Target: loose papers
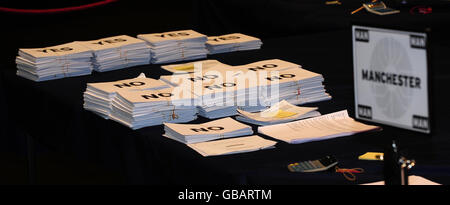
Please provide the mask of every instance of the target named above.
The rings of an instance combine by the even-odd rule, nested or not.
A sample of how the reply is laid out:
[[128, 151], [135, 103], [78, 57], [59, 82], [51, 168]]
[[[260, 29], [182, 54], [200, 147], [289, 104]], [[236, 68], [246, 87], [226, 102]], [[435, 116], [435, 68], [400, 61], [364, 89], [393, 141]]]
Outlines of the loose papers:
[[162, 33], [142, 34], [138, 35], [137, 37], [147, 42], [150, 47], [152, 55], [151, 62], [157, 64], [166, 63], [185, 60], [192, 60], [197, 59], [206, 58], [207, 52], [205, 45], [205, 43], [207, 40], [207, 36], [192, 30], [182, 30], [176, 31]]
[[229, 117], [221, 119], [212, 121], [206, 123], [198, 124], [186, 124], [164, 123], [165, 136], [172, 139], [188, 144], [202, 142], [219, 139], [253, 134], [252, 128]]
[[88, 48], [81, 45], [75, 42], [43, 48], [19, 49], [18, 56], [16, 57], [17, 71], [17, 75], [34, 81], [43, 81], [83, 75], [89, 75], [92, 71], [92, 62], [91, 64], [92, 51]]
[[94, 70], [101, 72], [115, 70], [145, 64], [149, 64], [151, 56], [150, 53], [150, 48], [145, 41], [125, 35], [119, 35], [121, 36], [116, 36], [89, 41], [79, 41], [78, 43], [92, 50], [94, 56], [92, 60], [93, 62]]
[[219, 140], [204, 142], [189, 144], [187, 145], [199, 153], [203, 156], [212, 156], [241, 153], [255, 151], [263, 149], [273, 148], [276, 143], [275, 141], [264, 139], [257, 135], [253, 135], [253, 136], [232, 138], [228, 139]]
[[162, 81], [150, 78], [146, 78], [145, 75], [141, 74], [142, 75], [136, 78], [116, 81], [111, 82], [89, 83], [88, 82], [86, 90], [83, 95], [84, 99], [84, 109], [92, 111], [107, 119], [108, 119], [112, 109], [111, 103], [115, 96], [118, 91], [123, 90], [133, 91], [134, 90], [156, 90], [171, 87]]
[[260, 39], [254, 37], [239, 33], [234, 33], [226, 35], [218, 36], [214, 36], [208, 37], [208, 41], [206, 43], [206, 47], [208, 50], [209, 54], [213, 54], [229, 52], [238, 51], [249, 50], [260, 49], [262, 43]]
[[337, 112], [317, 117], [281, 124], [258, 127], [258, 132], [283, 141], [288, 143], [295, 144], [328, 139], [350, 135], [361, 132], [380, 129], [380, 127], [368, 125], [358, 122], [348, 116], [347, 110]]
[[256, 113], [252, 113], [248, 112], [238, 109], [239, 116], [236, 117], [237, 120], [257, 125], [266, 125], [277, 124], [297, 120], [307, 118], [320, 116], [320, 113], [316, 111], [318, 107], [299, 107], [291, 104], [284, 100], [261, 112]]
[[119, 91], [112, 102], [112, 106], [111, 119], [123, 124], [133, 129], [138, 129], [144, 127], [163, 124], [163, 123], [168, 122], [178, 123], [191, 121], [197, 118], [197, 111], [195, 106], [193, 106], [193, 102], [195, 99], [190, 91], [183, 90], [179, 91], [175, 88], [167, 88], [159, 90]]

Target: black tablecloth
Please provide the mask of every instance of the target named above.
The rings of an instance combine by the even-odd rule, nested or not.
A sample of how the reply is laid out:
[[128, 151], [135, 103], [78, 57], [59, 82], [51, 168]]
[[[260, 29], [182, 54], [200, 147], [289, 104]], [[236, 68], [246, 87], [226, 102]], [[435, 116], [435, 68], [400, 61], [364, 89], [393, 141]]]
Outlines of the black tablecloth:
[[[83, 76], [43, 82], [35, 82], [16, 76], [14, 70], [8, 69], [2, 71], [1, 81], [4, 87], [6, 105], [11, 126], [16, 125], [24, 129], [41, 143], [55, 150], [74, 154], [79, 158], [96, 162], [108, 168], [120, 171], [130, 184], [357, 184], [383, 180], [382, 169], [383, 165], [379, 162], [358, 160], [358, 156], [367, 152], [383, 152], [383, 148], [395, 137], [401, 150], [408, 157], [416, 159], [417, 165], [412, 169], [411, 174], [419, 175], [434, 181], [446, 184], [450, 184], [450, 140], [445, 129], [445, 117], [449, 110], [445, 100], [433, 100], [436, 128], [433, 136], [425, 136], [384, 126], [384, 131], [358, 134], [340, 138], [294, 145], [279, 141], [274, 149], [263, 150], [249, 153], [210, 157], [203, 157], [183, 144], [163, 137], [163, 126], [151, 126], [134, 131], [112, 120], [106, 120], [89, 111], [83, 110], [83, 93], [87, 87], [85, 83], [111, 81], [136, 77], [142, 72], [153, 79], [169, 73], [161, 69], [159, 65], [146, 65], [126, 69]], [[326, 89], [332, 96], [333, 100], [307, 105], [319, 107], [319, 111], [324, 114], [346, 109], [354, 116], [351, 34], [350, 28], [339, 31], [271, 39], [264, 39], [263, 49], [214, 55], [208, 57], [232, 65], [246, 64], [257, 61], [276, 58], [300, 64], [306, 69], [320, 73], [324, 76]], [[341, 174], [332, 171], [315, 173], [290, 173], [286, 167], [288, 163], [321, 158], [327, 155], [335, 155], [341, 168], [364, 167], [365, 173], [357, 175], [358, 179], [354, 182], [347, 181]], [[445, 92], [446, 82], [449, 78], [445, 75], [435, 75], [433, 79], [434, 90], [432, 94], [437, 99]], [[433, 66], [439, 68], [449, 64], [443, 53], [447, 48], [436, 44], [432, 51], [438, 51], [434, 57]], [[209, 121], [201, 117], [190, 123], [199, 123]]]

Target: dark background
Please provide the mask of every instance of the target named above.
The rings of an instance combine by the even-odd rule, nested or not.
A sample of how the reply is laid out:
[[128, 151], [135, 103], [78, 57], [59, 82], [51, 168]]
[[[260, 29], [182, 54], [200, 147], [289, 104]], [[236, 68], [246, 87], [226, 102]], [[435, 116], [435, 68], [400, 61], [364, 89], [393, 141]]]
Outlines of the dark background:
[[[1, 39], [0, 56], [0, 70], [16, 70], [14, 60], [19, 48], [45, 47], [77, 40], [89, 40], [123, 34], [134, 36], [138, 34], [187, 29], [193, 29], [206, 35], [217, 35], [235, 32], [239, 32], [255, 36], [269, 42], [275, 39], [304, 35], [306, 36], [323, 35], [329, 32], [340, 31], [349, 31], [352, 23], [376, 24], [392, 28], [423, 31], [427, 28], [432, 30], [433, 52], [434, 64], [433, 79], [449, 79], [448, 45], [450, 46], [447, 29], [450, 24], [450, 4], [445, 1], [411, 1], [405, 5], [401, 5], [396, 1], [385, 1], [389, 5], [401, 8], [401, 14], [388, 16], [377, 16], [363, 10], [353, 15], [349, 13], [359, 7], [363, 1], [351, 0], [341, 0], [342, 5], [327, 5], [321, 0], [304, 0], [218, 1], [196, 1], [117, 1], [110, 4], [86, 10], [51, 14], [23, 14], [0, 12]], [[44, 144], [38, 146], [38, 172], [42, 173], [38, 181], [43, 184], [124, 184], [121, 174], [62, 152]], [[25, 116], [16, 116], [17, 110], [8, 109], [8, 100], [0, 96], [0, 162], [2, 166], [0, 170], [0, 185], [27, 184], [25, 145], [23, 127], [16, 119]], [[16, 8], [57, 8], [94, 2], [85, 0], [81, 1], [1, 1], [0, 6]], [[342, 78], [335, 83], [352, 83], [352, 68], [336, 71], [326, 70], [335, 79]], [[410, 8], [417, 5], [433, 6], [433, 13], [425, 15], [410, 13]], [[446, 87], [438, 87], [433, 95], [435, 100], [444, 100]], [[297, 62], [307, 67], [323, 60], [323, 55], [313, 59], [306, 59], [302, 62]], [[0, 95], [4, 92], [14, 92], [15, 88], [0, 81]], [[323, 67], [318, 69], [332, 69], [333, 62], [319, 62]], [[278, 58], [289, 60], [295, 58], [295, 53], [290, 56], [279, 56]], [[244, 58], [233, 61], [244, 64], [252, 61]], [[443, 140], [450, 141], [446, 132], [440, 135]], [[45, 99], [33, 98], [28, 103]], [[341, 41], [344, 39], [336, 38], [329, 41]], [[343, 61], [351, 62], [351, 56]], [[323, 43], [318, 43], [326, 49]]]

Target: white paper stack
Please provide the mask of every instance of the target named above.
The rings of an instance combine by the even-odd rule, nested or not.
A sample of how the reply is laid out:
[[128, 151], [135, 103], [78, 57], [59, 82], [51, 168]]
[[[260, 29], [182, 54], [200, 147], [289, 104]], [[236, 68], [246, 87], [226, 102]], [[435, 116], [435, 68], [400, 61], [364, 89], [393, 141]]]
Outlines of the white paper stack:
[[171, 62], [187, 60], [192, 60], [197, 59], [206, 58], [207, 52], [205, 45], [205, 43], [207, 40], [207, 36], [192, 30], [181, 30], [179, 31], [175, 31], [162, 33], [142, 34], [138, 35], [137, 37], [147, 42], [151, 49], [152, 57], [151, 62], [157, 64], [167, 63]]
[[239, 33], [230, 34], [219, 36], [212, 36], [208, 37], [208, 41], [206, 43], [206, 47], [208, 50], [209, 54], [225, 53], [228, 52], [248, 50], [260, 49], [262, 42], [259, 38], [254, 37]]
[[144, 127], [162, 124], [166, 122], [171, 122], [175, 123], [192, 121], [197, 118], [197, 112], [196, 107], [192, 104], [195, 99], [190, 90], [175, 88], [165, 88], [167, 89], [153, 90], [127, 91], [118, 91], [112, 102], [112, 110], [110, 118], [133, 129], [138, 129]]
[[129, 91], [138, 90], [156, 90], [160, 89], [169, 88], [170, 86], [163, 82], [159, 80], [144, 77], [146, 76], [142, 74], [139, 77], [131, 79], [122, 80], [111, 82], [92, 83], [88, 83], [86, 90], [84, 93], [84, 108], [98, 114], [106, 119], [108, 119], [112, 109], [111, 103], [116, 95], [117, 91], [125, 90]]
[[92, 54], [91, 50], [75, 42], [44, 48], [20, 49], [16, 58], [17, 69], [17, 75], [35, 81], [43, 81], [83, 75], [89, 75], [92, 71], [92, 65], [91, 60]]
[[264, 149], [274, 148], [274, 147], [277, 142], [270, 140], [265, 139], [257, 135], [252, 135], [252, 136], [232, 138], [228, 139], [219, 140], [204, 142], [188, 144], [188, 146], [195, 150], [203, 156], [213, 156], [233, 154], [249, 152], [256, 151]]
[[110, 37], [96, 40], [88, 41], [79, 41], [80, 44], [92, 50], [94, 54], [93, 61], [94, 70], [101, 72], [115, 70], [145, 64], [149, 64], [151, 59], [150, 48], [145, 41], [125, 35], [118, 36]]
[[237, 120], [257, 125], [267, 125], [283, 123], [307, 118], [320, 116], [320, 114], [317, 110], [317, 107], [299, 107], [291, 104], [284, 100], [261, 112], [256, 113], [252, 113], [237, 109], [239, 116], [236, 117]]
[[[204, 70], [200, 72], [178, 75], [161, 76], [160, 79], [173, 86], [184, 87], [190, 88], [194, 94], [199, 99], [196, 103], [199, 115], [211, 119], [219, 118], [236, 115], [237, 113], [237, 107], [236, 100], [242, 98], [238, 98], [237, 85], [234, 81], [234, 79], [230, 77], [230, 81], [226, 79], [226, 73], [219, 69], [219, 70], [214, 69], [212, 70]], [[243, 97], [242, 100], [246, 100]]]
[[381, 129], [377, 126], [367, 125], [356, 121], [349, 116], [346, 110], [337, 112], [312, 118], [279, 124], [258, 127], [258, 132], [277, 139], [293, 144], [304, 143], [314, 141], [323, 140], [346, 136], [362, 132]]
[[261, 101], [271, 105], [277, 103], [282, 100], [285, 100], [290, 103], [296, 105], [321, 101], [328, 100], [332, 97], [327, 93], [323, 84], [324, 79], [322, 75], [300, 68], [294, 68], [292, 69], [282, 70], [271, 74], [264, 77], [266, 81], [261, 83], [261, 89], [259, 93], [261, 97]]
[[240, 136], [249, 135], [253, 134], [252, 128], [229, 117], [204, 123], [200, 124], [186, 124], [164, 123], [164, 128], [165, 132], [164, 136], [187, 144], [194, 143], [202, 142], [219, 139]]
[[287, 70], [292, 69], [300, 69], [301, 65], [278, 59], [271, 59], [256, 62], [244, 65], [222, 68], [222, 71], [226, 71], [233, 72], [232, 76], [236, 78], [239, 85], [243, 85], [243, 82], [245, 82], [248, 89], [242, 90], [244, 89], [238, 89], [238, 96], [245, 96], [245, 98], [237, 98], [236, 102], [239, 109], [244, 111], [251, 112], [255, 112], [260, 111], [266, 109], [271, 106], [274, 101], [270, 101], [265, 98], [268, 89], [267, 77], [274, 75], [277, 75], [279, 71]]
[[[269, 107], [279, 91], [277, 86], [269, 87], [268, 78], [281, 72], [294, 69], [301, 70], [299, 65], [277, 59], [261, 61], [241, 66], [218, 65], [212, 68], [198, 72], [181, 75], [177, 75], [161, 76], [160, 79], [173, 86], [189, 87], [200, 100], [198, 105], [199, 115], [210, 119], [214, 119], [229, 116], [237, 115], [237, 108], [249, 112], [259, 111]], [[288, 92], [291, 90], [282, 90], [289, 96], [280, 96], [286, 98], [293, 97]], [[267, 90], [273, 93], [268, 101], [267, 94]], [[296, 92], [298, 87], [294, 87]]]

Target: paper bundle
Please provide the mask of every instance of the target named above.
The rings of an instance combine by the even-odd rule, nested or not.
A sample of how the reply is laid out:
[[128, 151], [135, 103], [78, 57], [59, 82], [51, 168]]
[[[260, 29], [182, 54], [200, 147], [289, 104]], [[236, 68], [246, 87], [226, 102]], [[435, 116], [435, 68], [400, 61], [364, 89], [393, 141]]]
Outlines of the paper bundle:
[[118, 91], [127, 90], [127, 91], [146, 90], [156, 90], [165, 88], [169, 88], [170, 86], [163, 82], [159, 80], [144, 77], [146, 76], [142, 74], [139, 77], [131, 79], [122, 80], [111, 82], [92, 83], [88, 83], [86, 90], [83, 95], [84, 99], [84, 108], [98, 114], [106, 119], [108, 119], [112, 109], [111, 103], [115, 96]]
[[200, 124], [186, 124], [164, 123], [164, 128], [165, 132], [164, 136], [187, 144], [194, 143], [202, 142], [219, 139], [253, 134], [253, 131], [251, 127], [228, 117], [229, 118], [225, 118], [204, 123]]
[[265, 139], [256, 135], [251, 136], [233, 138], [227, 139], [219, 140], [204, 142], [188, 144], [188, 146], [195, 150], [203, 156], [212, 156], [232, 154], [242, 153], [256, 151], [264, 149], [274, 148], [274, 147], [277, 142]]
[[143, 34], [138, 35], [137, 37], [147, 42], [150, 47], [152, 55], [151, 62], [157, 64], [167, 63], [171, 62], [187, 60], [192, 60], [197, 59], [206, 58], [207, 52], [205, 45], [208, 37], [192, 30], [180, 30], [182, 31], [177, 31], [161, 33]]
[[283, 70], [264, 76], [266, 80], [261, 87], [260, 93], [261, 99], [266, 104], [271, 104], [277, 103], [282, 100], [285, 100], [290, 103], [296, 105], [321, 101], [328, 100], [332, 97], [327, 93], [323, 84], [324, 79], [322, 75], [300, 68], [295, 68], [291, 69]]
[[124, 91], [118, 91], [112, 102], [112, 110], [110, 118], [133, 129], [138, 129], [144, 127], [162, 124], [166, 122], [171, 122], [175, 123], [192, 121], [197, 118], [197, 112], [196, 108], [193, 104], [194, 99], [192, 93], [188, 90], [176, 88], [164, 88], [166, 89], [154, 90]]
[[115, 70], [139, 65], [148, 64], [150, 63], [150, 49], [146, 42], [142, 40], [125, 35], [121, 35], [119, 36], [109, 37], [96, 40], [88, 41], [79, 41], [80, 44], [92, 50], [94, 55], [93, 62], [94, 70], [101, 72]]
[[19, 49], [18, 56], [16, 57], [17, 71], [17, 75], [35, 81], [43, 81], [83, 75], [89, 75], [92, 71], [92, 65], [91, 60], [92, 54], [92, 50], [74, 42], [65, 44], [43, 48]]
[[236, 117], [237, 120], [257, 125], [267, 125], [276, 124], [298, 120], [307, 118], [320, 116], [320, 113], [316, 111], [318, 107], [299, 107], [291, 104], [284, 100], [261, 112], [256, 113], [252, 113], [248, 112], [238, 109], [239, 116]]
[[238, 51], [249, 50], [260, 49], [262, 43], [260, 39], [254, 37], [239, 33], [234, 33], [226, 35], [218, 36], [214, 36], [208, 37], [208, 41], [206, 43], [206, 47], [209, 53], [209, 54], [213, 54], [229, 52]]
[[258, 127], [258, 132], [277, 139], [293, 144], [304, 143], [314, 141], [323, 140], [346, 136], [362, 132], [381, 129], [380, 127], [376, 126], [367, 125], [356, 121], [349, 116], [346, 110], [337, 112], [312, 118], [280, 124]]

